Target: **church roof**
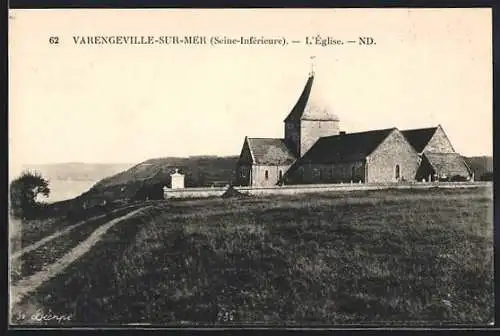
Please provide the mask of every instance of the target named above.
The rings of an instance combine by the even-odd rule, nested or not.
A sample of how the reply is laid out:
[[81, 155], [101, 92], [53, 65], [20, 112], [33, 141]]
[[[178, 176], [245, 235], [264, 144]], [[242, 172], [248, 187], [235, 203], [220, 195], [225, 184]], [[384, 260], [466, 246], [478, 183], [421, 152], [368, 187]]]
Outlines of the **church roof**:
[[424, 155], [427, 160], [436, 173], [441, 176], [443, 174], [449, 177], [452, 177], [456, 175], [464, 176], [468, 176], [470, 174], [470, 170], [465, 161], [461, 155], [457, 153], [442, 153], [426, 152]]
[[247, 138], [249, 147], [253, 158], [254, 163], [259, 164], [282, 165], [292, 164], [296, 159], [296, 158], [286, 145], [284, 139], [274, 138]]
[[322, 163], [332, 163], [353, 161], [362, 160], [372, 153], [396, 128], [376, 130], [356, 133], [344, 134], [320, 138], [306, 154], [302, 157], [301, 162]]
[[330, 120], [337, 121], [340, 119], [333, 113], [332, 109], [319, 93], [315, 85], [313, 87], [314, 79], [314, 74], [310, 74], [302, 93], [295, 105], [285, 120], [285, 122], [292, 122], [306, 119], [307, 120]]
[[406, 130], [401, 131], [402, 133], [418, 153], [421, 153], [427, 145], [430, 140], [435, 133], [438, 127], [432, 127], [430, 128], [426, 128]]

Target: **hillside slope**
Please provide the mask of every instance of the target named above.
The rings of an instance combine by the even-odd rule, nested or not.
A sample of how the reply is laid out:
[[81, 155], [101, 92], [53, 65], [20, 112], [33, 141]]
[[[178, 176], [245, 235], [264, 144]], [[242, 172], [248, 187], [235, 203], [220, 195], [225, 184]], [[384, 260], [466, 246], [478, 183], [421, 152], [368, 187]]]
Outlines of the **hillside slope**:
[[103, 196], [106, 198], [133, 198], [141, 188], [150, 187], [154, 187], [159, 188], [170, 183], [170, 174], [177, 169], [185, 175], [185, 187], [197, 187], [210, 186], [215, 183], [231, 183], [235, 177], [235, 169], [238, 156], [223, 157], [213, 156], [192, 156], [187, 158], [171, 157], [150, 159], [134, 166], [127, 170], [104, 179], [99, 182], [85, 194], [82, 196]]

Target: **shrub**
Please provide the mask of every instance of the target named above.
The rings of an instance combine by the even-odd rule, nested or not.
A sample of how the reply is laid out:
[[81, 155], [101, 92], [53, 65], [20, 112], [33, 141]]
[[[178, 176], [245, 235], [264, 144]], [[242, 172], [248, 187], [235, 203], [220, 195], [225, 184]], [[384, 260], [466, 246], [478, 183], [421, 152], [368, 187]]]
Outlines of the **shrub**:
[[13, 216], [19, 218], [30, 219], [35, 217], [40, 213], [42, 209], [46, 208], [45, 204], [37, 200], [37, 197], [41, 195], [47, 197], [50, 195], [49, 181], [41, 176], [39, 173], [26, 171], [21, 174], [21, 176], [12, 181], [10, 185], [10, 209]]

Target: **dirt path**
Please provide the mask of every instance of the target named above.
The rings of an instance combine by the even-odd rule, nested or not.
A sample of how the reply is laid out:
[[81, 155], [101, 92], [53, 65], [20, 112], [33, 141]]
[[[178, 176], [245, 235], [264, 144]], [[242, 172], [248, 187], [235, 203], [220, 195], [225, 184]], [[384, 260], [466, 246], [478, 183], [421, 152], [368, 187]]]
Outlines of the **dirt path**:
[[[27, 253], [38, 248], [46, 243], [79, 227], [87, 223], [92, 220], [97, 220], [107, 215], [98, 215], [72, 225], [60, 231], [54, 233], [48, 236], [43, 238], [35, 243], [34, 243], [19, 250], [10, 254], [10, 258], [13, 259], [18, 258]], [[117, 211], [123, 210], [123, 208], [119, 209], [115, 209], [110, 213], [112, 214]]]
[[56, 262], [48, 266], [44, 270], [22, 279], [14, 286], [10, 286], [11, 307], [16, 304], [17, 304], [27, 295], [34, 291], [44, 283], [60, 273], [72, 263], [89, 251], [100, 239], [105, 232], [116, 224], [133, 216], [139, 212], [144, 210], [150, 206], [147, 206], [142, 208], [134, 210], [123, 216], [114, 219], [101, 226], [97, 229], [85, 240], [75, 247]]
[[[18, 251], [11, 253], [11, 259], [17, 258], [29, 252], [38, 248], [48, 242], [60, 236], [65, 234], [74, 229], [88, 222], [88, 220], [86, 221], [78, 222], [78, 223], [68, 227], [62, 230], [43, 238], [35, 243], [23, 248]], [[91, 220], [99, 218], [97, 217], [93, 218]]]

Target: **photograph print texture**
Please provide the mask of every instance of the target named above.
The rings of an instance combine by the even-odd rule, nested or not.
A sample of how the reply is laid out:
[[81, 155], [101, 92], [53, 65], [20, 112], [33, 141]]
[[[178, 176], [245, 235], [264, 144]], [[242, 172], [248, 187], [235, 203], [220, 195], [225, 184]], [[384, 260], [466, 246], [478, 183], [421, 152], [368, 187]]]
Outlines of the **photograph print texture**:
[[490, 9], [275, 9], [9, 10], [9, 268], [10, 322], [13, 327], [129, 326], [133, 325], [219, 327], [238, 325], [295, 327], [300, 326], [422, 326], [491, 325], [494, 321], [492, 103], [492, 14]]

